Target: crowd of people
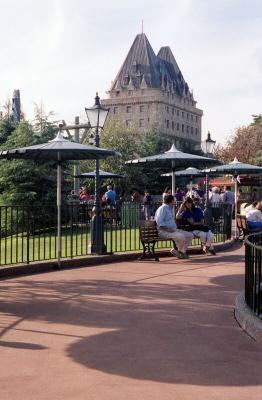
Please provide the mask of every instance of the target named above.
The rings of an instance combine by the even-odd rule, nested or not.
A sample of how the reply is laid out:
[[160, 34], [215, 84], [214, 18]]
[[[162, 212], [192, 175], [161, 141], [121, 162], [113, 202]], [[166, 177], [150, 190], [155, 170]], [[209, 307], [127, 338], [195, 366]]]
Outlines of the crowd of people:
[[[135, 189], [129, 197], [123, 190], [118, 196], [112, 185], [108, 185], [101, 199], [102, 205], [112, 205], [121, 204], [126, 200], [130, 200], [134, 203], [139, 203], [138, 210], [141, 205], [142, 218], [149, 220], [154, 217], [155, 218], [160, 238], [172, 239], [176, 244], [177, 248], [170, 251], [179, 258], [188, 258], [187, 249], [193, 238], [199, 238], [201, 242], [203, 251], [207, 254], [215, 254], [213, 245], [214, 235], [204, 222], [203, 207], [201, 200], [205, 198], [205, 192], [196, 185], [190, 187], [186, 192], [178, 187], [173, 196], [171, 186], [166, 186], [161, 196], [161, 200], [162, 204], [156, 209], [154, 208], [155, 204], [154, 197], [146, 187], [143, 194]], [[262, 228], [262, 202], [260, 201], [258, 191], [254, 188], [251, 195], [252, 203], [247, 205], [247, 202], [241, 212], [246, 215], [248, 223], [251, 228]], [[219, 203], [230, 203], [234, 213], [235, 199], [235, 195], [230, 186], [226, 186], [223, 191], [217, 187], [210, 188], [208, 196], [212, 207], [219, 207]], [[79, 194], [79, 198], [81, 202], [90, 203], [94, 203], [94, 197], [86, 187], [82, 187]], [[238, 202], [243, 202], [241, 188], [237, 194]], [[175, 203], [177, 206], [177, 212], [174, 216]], [[186, 230], [183, 229], [183, 224], [187, 225]]]

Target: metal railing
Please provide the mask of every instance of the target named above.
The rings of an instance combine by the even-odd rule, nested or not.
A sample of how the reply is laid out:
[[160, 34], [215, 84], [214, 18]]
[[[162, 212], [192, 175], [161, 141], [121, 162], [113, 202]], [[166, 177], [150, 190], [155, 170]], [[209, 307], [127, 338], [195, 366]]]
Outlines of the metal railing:
[[[52, 205], [47, 207], [11, 206], [0, 206], [0, 265], [5, 265], [55, 259], [57, 255], [57, 214], [56, 207]], [[139, 237], [138, 223], [140, 219], [145, 219], [145, 211], [141, 203], [131, 202], [125, 202], [112, 206], [107, 205], [103, 207], [104, 240], [108, 253], [135, 251], [142, 249]], [[61, 231], [62, 239], [62, 257], [75, 257], [87, 255], [91, 236], [92, 204], [67, 204], [62, 207], [62, 227]], [[206, 210], [206, 222], [215, 234], [215, 243], [223, 242], [231, 236], [231, 213], [226, 204], [220, 204], [214, 215], [211, 208]], [[152, 218], [160, 203], [153, 203], [150, 212]], [[170, 241], [158, 243], [158, 248], [170, 247]], [[200, 240], [194, 240], [193, 245], [198, 245]]]
[[245, 300], [250, 309], [259, 317], [262, 318], [262, 264], [262, 231], [261, 233], [253, 234], [249, 235], [245, 240]]

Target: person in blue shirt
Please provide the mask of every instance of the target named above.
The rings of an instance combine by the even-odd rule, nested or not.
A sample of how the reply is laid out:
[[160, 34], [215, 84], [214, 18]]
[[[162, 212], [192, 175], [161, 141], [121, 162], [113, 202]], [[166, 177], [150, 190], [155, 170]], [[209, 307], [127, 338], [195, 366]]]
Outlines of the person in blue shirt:
[[213, 245], [214, 235], [208, 227], [204, 225], [204, 218], [202, 210], [200, 208], [196, 207], [191, 197], [187, 197], [182, 204], [179, 209], [176, 216], [177, 220], [181, 219], [185, 221], [190, 224], [194, 237], [200, 238], [202, 244], [202, 248], [205, 253], [209, 255], [215, 255], [215, 251]]
[[159, 237], [165, 239], [170, 239], [174, 240], [177, 246], [178, 251], [175, 248], [171, 250], [172, 255], [175, 255], [179, 258], [183, 259], [188, 258], [187, 249], [191, 242], [193, 238], [193, 233], [189, 232], [178, 229], [174, 217], [174, 209], [175, 199], [172, 194], [168, 194], [163, 198], [163, 203], [157, 210], [155, 216]]
[[111, 185], [108, 185], [107, 188], [107, 192], [105, 192], [106, 203], [109, 204], [115, 204], [116, 198], [116, 193], [113, 189]]

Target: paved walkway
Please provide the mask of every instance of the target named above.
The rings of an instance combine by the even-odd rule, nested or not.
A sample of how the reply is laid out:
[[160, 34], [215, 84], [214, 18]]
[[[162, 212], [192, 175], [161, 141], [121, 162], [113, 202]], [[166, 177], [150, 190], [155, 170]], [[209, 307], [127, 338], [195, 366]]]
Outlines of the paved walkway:
[[0, 281], [1, 290], [0, 337], [0, 400], [81, 400], [232, 400], [258, 400], [262, 398], [262, 348], [240, 329], [233, 316], [235, 296], [243, 289], [243, 247], [232, 250], [226, 251], [214, 257], [195, 255], [188, 260], [179, 260], [172, 258], [162, 258], [160, 262], [126, 262], [72, 270], [66, 270]]

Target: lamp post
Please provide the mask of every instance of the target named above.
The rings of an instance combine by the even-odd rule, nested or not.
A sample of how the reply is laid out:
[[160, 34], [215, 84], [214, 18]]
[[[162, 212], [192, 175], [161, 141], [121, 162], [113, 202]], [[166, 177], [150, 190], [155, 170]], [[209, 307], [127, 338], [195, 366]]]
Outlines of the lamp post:
[[[211, 135], [209, 130], [207, 136], [206, 140], [202, 141], [201, 144], [202, 150], [205, 154], [208, 157], [212, 157], [212, 154], [216, 141], [211, 139]], [[206, 173], [206, 206], [207, 206], [209, 199], [209, 175], [210, 174]]]
[[[106, 245], [104, 244], [103, 223], [102, 212], [100, 204], [100, 190], [99, 167], [99, 159], [96, 159], [95, 164], [95, 201], [93, 210], [93, 215], [91, 229], [91, 242], [89, 248], [89, 254], [99, 254], [106, 253]], [[100, 99], [97, 92], [96, 94], [94, 107], [89, 108], [85, 108], [88, 120], [91, 128], [94, 132], [94, 143], [96, 147], [100, 147], [100, 140], [99, 131], [103, 129], [109, 110], [100, 105]]]

